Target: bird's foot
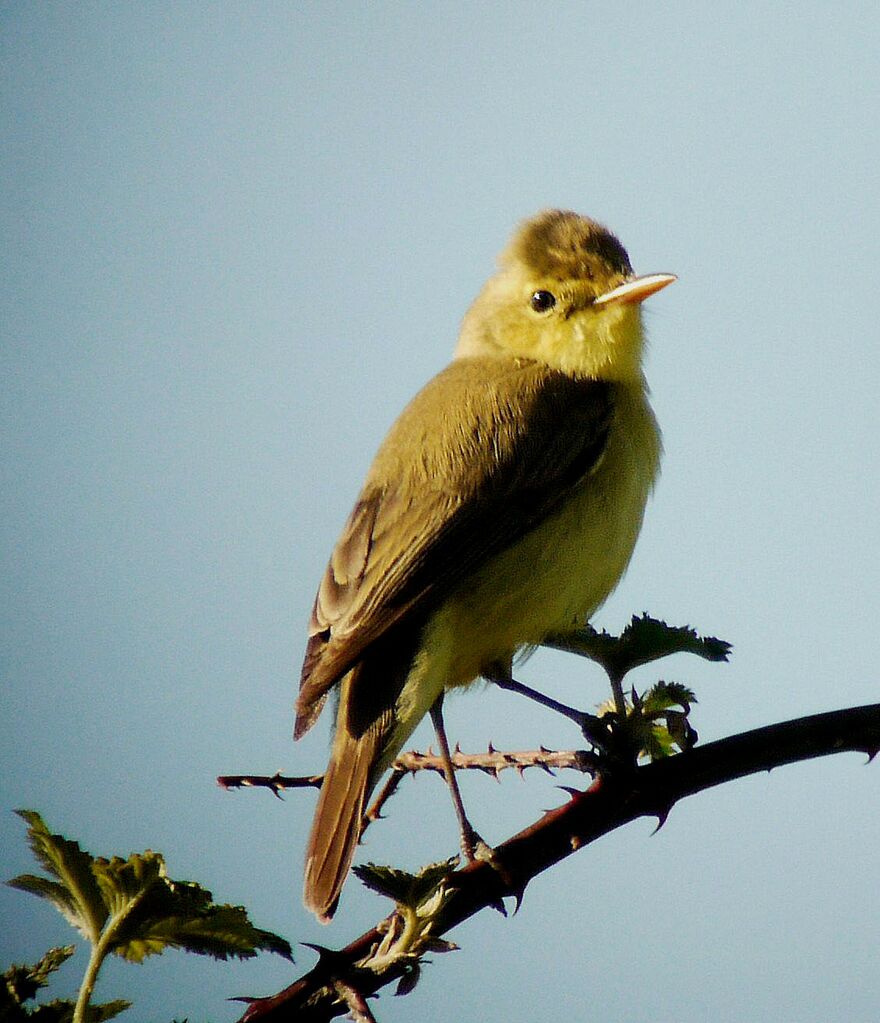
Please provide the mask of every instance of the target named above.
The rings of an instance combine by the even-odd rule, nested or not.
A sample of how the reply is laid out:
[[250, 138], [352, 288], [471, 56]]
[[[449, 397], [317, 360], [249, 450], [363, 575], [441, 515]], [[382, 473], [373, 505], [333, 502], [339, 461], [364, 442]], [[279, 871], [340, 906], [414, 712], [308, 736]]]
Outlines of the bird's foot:
[[461, 850], [466, 862], [471, 863], [477, 861], [490, 862], [494, 854], [493, 848], [483, 839], [466, 818], [465, 823], [461, 828], [460, 839]]

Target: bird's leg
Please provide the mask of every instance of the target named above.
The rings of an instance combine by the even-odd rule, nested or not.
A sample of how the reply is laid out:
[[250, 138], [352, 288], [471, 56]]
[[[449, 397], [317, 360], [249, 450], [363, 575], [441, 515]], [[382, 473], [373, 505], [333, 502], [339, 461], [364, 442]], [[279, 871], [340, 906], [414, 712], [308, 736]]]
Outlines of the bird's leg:
[[587, 740], [599, 747], [604, 749], [603, 737], [607, 737], [607, 732], [600, 719], [596, 716], [561, 703], [552, 698], [513, 679], [508, 672], [493, 670], [484, 676], [487, 680], [502, 689], [523, 695], [548, 708], [567, 717], [577, 724]]
[[437, 737], [445, 775], [460, 828], [460, 840], [462, 851], [467, 860], [471, 862], [478, 858], [484, 858], [489, 848], [473, 827], [466, 815], [451, 756], [442, 714], [443, 696], [442, 692], [431, 708], [430, 713]]

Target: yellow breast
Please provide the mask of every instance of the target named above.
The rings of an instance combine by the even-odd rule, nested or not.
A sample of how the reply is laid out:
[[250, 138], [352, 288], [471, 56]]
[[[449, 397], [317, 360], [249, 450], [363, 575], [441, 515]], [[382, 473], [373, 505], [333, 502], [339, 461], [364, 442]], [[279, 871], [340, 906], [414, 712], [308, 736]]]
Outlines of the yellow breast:
[[640, 529], [646, 501], [658, 473], [660, 449], [659, 430], [641, 385], [615, 385], [615, 413], [604, 455], [596, 468], [554, 514], [505, 551], [494, 557], [445, 602], [432, 619], [424, 647], [446, 652], [448, 685], [468, 684], [494, 661], [506, 662], [520, 647], [537, 644], [550, 632], [562, 632], [582, 624], [611, 593], [627, 567]]

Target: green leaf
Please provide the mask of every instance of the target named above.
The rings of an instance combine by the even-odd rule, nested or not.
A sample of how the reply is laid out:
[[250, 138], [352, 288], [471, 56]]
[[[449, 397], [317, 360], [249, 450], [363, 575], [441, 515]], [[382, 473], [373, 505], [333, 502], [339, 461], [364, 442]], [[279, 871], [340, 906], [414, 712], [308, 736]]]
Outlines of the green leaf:
[[[14, 964], [4, 972], [3, 977], [7, 992], [19, 1003], [34, 999], [39, 989], [47, 986], [49, 975], [57, 970], [75, 952], [74, 945], [59, 947], [54, 947], [48, 950], [38, 963], [32, 965]], [[4, 1017], [0, 1013], [0, 1021]]]
[[160, 854], [148, 851], [142, 854], [133, 854], [127, 859], [95, 860], [94, 869], [99, 885], [112, 914], [113, 930], [109, 951], [129, 961], [140, 962], [148, 956], [162, 953], [167, 948], [174, 948], [219, 959], [253, 957], [261, 950], [271, 951], [291, 959], [291, 947], [281, 936], [253, 927], [243, 907], [214, 904], [211, 892], [194, 882], [174, 881], [167, 877], [164, 859]]
[[[32, 1015], [40, 1014], [47, 1023], [71, 1023], [74, 1016], [84, 1023], [103, 1023], [128, 1007], [129, 1003], [121, 1000], [99, 1005], [89, 1004], [97, 976], [106, 956], [112, 953], [134, 963], [172, 947], [221, 959], [253, 957], [260, 950], [269, 950], [292, 960], [290, 943], [276, 934], [253, 927], [243, 907], [214, 904], [211, 892], [192, 882], [176, 882], [168, 878], [163, 856], [150, 850], [127, 857], [96, 858], [80, 849], [77, 843], [50, 833], [39, 814], [24, 809], [17, 813], [28, 823], [28, 837], [35, 856], [51, 877], [24, 874], [7, 883], [12, 886], [51, 901], [94, 946], [75, 1006], [67, 1001], [39, 1007]], [[9, 1016], [6, 1004], [0, 999], [0, 1023], [12, 1023], [23, 1017], [13, 998], [13, 991], [7, 983]], [[46, 961], [44, 973], [56, 968], [67, 955], [55, 949], [55, 958]]]
[[12, 886], [50, 900], [94, 945], [101, 941], [104, 954], [112, 953], [135, 963], [172, 947], [225, 960], [229, 957], [248, 958], [263, 949], [291, 958], [290, 944], [279, 935], [253, 927], [243, 907], [214, 904], [211, 892], [192, 882], [172, 881], [167, 875], [164, 858], [157, 852], [132, 853], [126, 860], [114, 855], [111, 859], [93, 857], [62, 836], [50, 834], [40, 815], [32, 811], [17, 811], [29, 823], [29, 840], [39, 861], [58, 881], [34, 875], [23, 875], [7, 882]]
[[458, 947], [435, 937], [433, 932], [450, 897], [452, 889], [449, 880], [458, 863], [458, 856], [423, 867], [417, 874], [386, 866], [371, 864], [355, 866], [354, 872], [368, 888], [393, 899], [396, 904], [396, 912], [383, 924], [384, 936], [365, 958], [356, 963], [358, 967], [381, 973], [396, 964], [405, 963], [409, 970], [401, 982], [404, 991], [409, 990], [418, 980], [418, 966], [424, 953], [428, 951], [451, 951]]
[[691, 689], [681, 683], [660, 681], [648, 690], [641, 698], [641, 710], [644, 716], [649, 718], [660, 714], [672, 708], [679, 707], [686, 713], [690, 710], [691, 704], [698, 702], [694, 693]]
[[108, 914], [91, 869], [93, 858], [81, 849], [77, 843], [50, 832], [37, 812], [19, 809], [18, 814], [27, 822], [29, 843], [39, 863], [56, 879], [57, 883], [30, 875], [23, 875], [6, 882], [11, 886], [47, 899], [52, 902], [74, 927], [93, 944], [97, 941]]
[[261, 950], [274, 952], [292, 961], [290, 944], [274, 933], [256, 928], [251, 924], [244, 908], [239, 906], [211, 904], [208, 908], [189, 916], [177, 915], [156, 918], [139, 922], [136, 936], [122, 935], [118, 944], [114, 945], [113, 952], [129, 961], [140, 962], [147, 956], [160, 953], [167, 948], [174, 948], [223, 960], [233, 957], [243, 959], [253, 957]]
[[[3, 973], [4, 984], [0, 984], [0, 1023], [71, 1023], [74, 1010], [74, 1001], [66, 999], [60, 999], [26, 1008], [24, 1003], [35, 999], [37, 992], [47, 986], [49, 976], [59, 968], [74, 952], [73, 946], [51, 948], [36, 965], [13, 965]], [[89, 1007], [85, 1018], [90, 1023], [101, 1023], [114, 1017], [129, 1007], [131, 1003], [123, 999]]]
[[90, 1004], [86, 1010], [86, 1019], [87, 1023], [102, 1023], [115, 1017], [130, 1007], [132, 1003], [123, 999], [117, 999], [112, 1001], [99, 1004]]
[[[638, 758], [646, 757], [652, 761], [665, 758], [693, 747], [698, 737], [689, 720], [691, 705], [697, 702], [692, 689], [680, 683], [660, 681], [641, 696], [633, 688], [631, 700], [626, 699], [626, 718], [623, 726], [627, 743]], [[600, 706], [600, 714], [615, 710], [614, 700], [609, 700]]]
[[366, 887], [393, 900], [397, 903], [416, 909], [430, 898], [454, 871], [458, 863], [458, 856], [450, 859], [427, 865], [416, 874], [388, 866], [370, 863], [353, 867], [353, 871]]
[[645, 613], [641, 617], [635, 616], [618, 637], [605, 631], [599, 632], [589, 625], [572, 633], [548, 637], [543, 645], [588, 657], [601, 665], [612, 679], [620, 680], [633, 668], [675, 653], [691, 653], [710, 661], [727, 661], [732, 648], [730, 643], [713, 637], [701, 637], [690, 627], [674, 627]]
[[405, 900], [413, 878], [412, 874], [389, 866], [376, 864], [371, 862], [363, 865], [355, 865], [351, 871], [358, 877], [367, 888], [396, 902], [401, 902]]
[[93, 860], [92, 870], [103, 900], [111, 916], [115, 919], [131, 913], [134, 907], [145, 900], [149, 896], [162, 891], [166, 873], [164, 857], [149, 850], [141, 854], [133, 853], [125, 860], [117, 856], [107, 859], [100, 857]]

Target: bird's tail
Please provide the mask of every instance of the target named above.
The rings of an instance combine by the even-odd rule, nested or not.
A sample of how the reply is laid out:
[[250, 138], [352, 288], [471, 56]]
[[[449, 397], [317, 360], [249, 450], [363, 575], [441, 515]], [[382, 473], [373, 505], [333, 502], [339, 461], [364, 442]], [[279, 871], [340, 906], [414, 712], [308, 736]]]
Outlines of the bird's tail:
[[375, 646], [374, 656], [363, 659], [343, 677], [340, 684], [336, 728], [329, 761], [320, 792], [306, 852], [304, 903], [323, 922], [328, 922], [334, 913], [358, 843], [368, 799], [383, 770], [388, 766], [425, 711], [416, 701], [403, 701], [410, 711], [404, 721], [400, 721], [398, 701], [407, 681], [421, 632], [416, 629], [404, 635], [394, 634]]
[[341, 721], [336, 732], [330, 759], [323, 781], [307, 847], [303, 903], [323, 922], [328, 922], [333, 916], [358, 843], [367, 802], [374, 783], [375, 765], [381, 753], [382, 735], [378, 729], [371, 729], [359, 737], [352, 736]]

